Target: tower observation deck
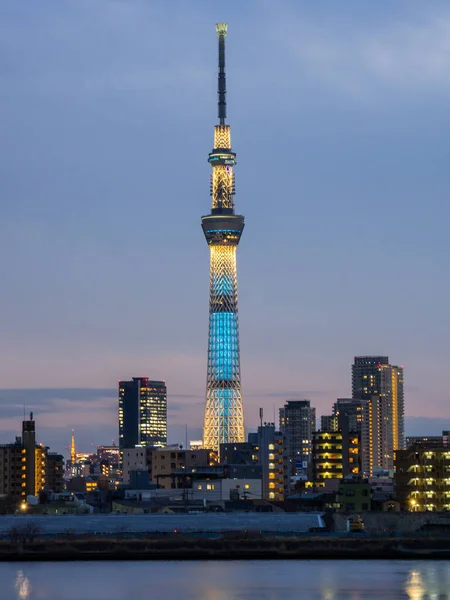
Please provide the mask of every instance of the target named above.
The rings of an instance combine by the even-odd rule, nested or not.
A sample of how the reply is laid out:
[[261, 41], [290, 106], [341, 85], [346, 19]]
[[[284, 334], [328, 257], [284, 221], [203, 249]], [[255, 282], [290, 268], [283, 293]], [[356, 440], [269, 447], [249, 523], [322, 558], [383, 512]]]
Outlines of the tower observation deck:
[[236, 256], [236, 252], [244, 226], [244, 217], [235, 214], [234, 203], [235, 185], [233, 169], [236, 164], [236, 155], [231, 148], [231, 135], [230, 126], [225, 123], [226, 117], [225, 39], [227, 30], [227, 24], [217, 24], [216, 28], [218, 37], [218, 112], [219, 124], [214, 127], [214, 147], [207, 160], [212, 166], [210, 193], [212, 197], [211, 214], [202, 217], [202, 228], [210, 250], [209, 336], [208, 345], [206, 400], [204, 420], [204, 446], [218, 451], [221, 443], [244, 442], [245, 438], [243, 408], [241, 386]]

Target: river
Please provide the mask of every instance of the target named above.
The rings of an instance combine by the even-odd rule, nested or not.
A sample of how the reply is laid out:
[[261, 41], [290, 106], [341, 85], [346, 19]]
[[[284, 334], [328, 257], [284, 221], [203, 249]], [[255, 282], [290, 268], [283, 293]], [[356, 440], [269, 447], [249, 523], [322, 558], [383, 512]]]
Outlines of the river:
[[450, 600], [450, 561], [299, 561], [174, 561], [42, 563], [0, 563], [0, 598], [6, 600], [216, 600], [379, 600], [385, 599], [436, 600]]

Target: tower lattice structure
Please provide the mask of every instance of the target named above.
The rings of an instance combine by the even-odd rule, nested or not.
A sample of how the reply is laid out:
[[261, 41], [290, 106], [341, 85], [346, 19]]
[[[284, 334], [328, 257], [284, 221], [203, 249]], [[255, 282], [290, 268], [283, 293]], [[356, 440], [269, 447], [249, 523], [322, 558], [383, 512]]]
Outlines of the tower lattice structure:
[[218, 451], [221, 443], [245, 442], [243, 406], [241, 386], [236, 255], [237, 248], [244, 226], [244, 217], [235, 214], [234, 203], [235, 186], [233, 168], [236, 164], [236, 155], [231, 148], [231, 135], [230, 126], [225, 123], [226, 115], [225, 39], [227, 31], [227, 24], [218, 24], [216, 28], [218, 37], [219, 60], [218, 87], [218, 112], [219, 124], [214, 127], [214, 147], [207, 160], [212, 166], [211, 183], [212, 209], [209, 215], [202, 217], [202, 226], [210, 251], [209, 339], [208, 347], [206, 399], [204, 422], [204, 447]]

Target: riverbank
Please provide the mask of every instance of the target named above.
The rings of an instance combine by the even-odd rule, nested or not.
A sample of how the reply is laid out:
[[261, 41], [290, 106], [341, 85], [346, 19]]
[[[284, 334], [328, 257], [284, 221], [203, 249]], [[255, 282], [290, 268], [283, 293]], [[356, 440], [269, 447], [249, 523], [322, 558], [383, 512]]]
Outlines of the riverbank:
[[269, 537], [250, 539], [192, 539], [174, 536], [167, 539], [115, 539], [51, 540], [22, 543], [0, 542], [0, 561], [49, 561], [134, 560], [209, 560], [312, 559], [450, 559], [450, 537], [415, 537], [381, 538], [367, 536], [357, 537], [320, 537], [285, 538]]

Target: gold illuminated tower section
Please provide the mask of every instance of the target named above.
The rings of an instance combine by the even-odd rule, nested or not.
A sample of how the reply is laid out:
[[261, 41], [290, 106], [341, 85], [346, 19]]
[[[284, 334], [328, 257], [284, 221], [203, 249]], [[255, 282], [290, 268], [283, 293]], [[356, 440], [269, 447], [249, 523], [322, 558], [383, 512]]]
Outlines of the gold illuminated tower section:
[[202, 217], [202, 228], [210, 249], [210, 285], [208, 350], [206, 400], [204, 422], [204, 447], [218, 451], [221, 443], [244, 442], [245, 438], [243, 408], [241, 387], [236, 256], [236, 252], [244, 226], [244, 217], [235, 214], [234, 203], [235, 186], [233, 168], [236, 163], [236, 154], [232, 151], [230, 126], [225, 124], [226, 113], [225, 39], [227, 31], [227, 24], [217, 24], [219, 58], [218, 91], [218, 112], [219, 124], [214, 127], [214, 147], [208, 159], [212, 167], [211, 182], [212, 209], [209, 215]]

